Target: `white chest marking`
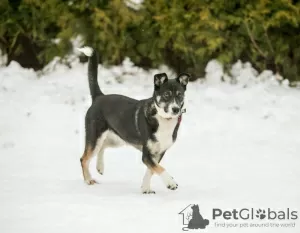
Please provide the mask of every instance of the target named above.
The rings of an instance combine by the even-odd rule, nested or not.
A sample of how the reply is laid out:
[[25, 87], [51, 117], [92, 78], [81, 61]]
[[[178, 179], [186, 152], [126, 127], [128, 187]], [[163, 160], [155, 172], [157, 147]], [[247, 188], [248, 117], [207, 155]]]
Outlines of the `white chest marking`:
[[166, 119], [161, 117], [158, 114], [156, 117], [158, 121], [159, 126], [157, 131], [154, 135], [156, 139], [156, 141], [150, 140], [148, 140], [147, 144], [148, 148], [153, 155], [159, 154], [165, 151], [172, 146], [173, 142], [173, 133], [178, 120], [177, 118], [170, 119]]

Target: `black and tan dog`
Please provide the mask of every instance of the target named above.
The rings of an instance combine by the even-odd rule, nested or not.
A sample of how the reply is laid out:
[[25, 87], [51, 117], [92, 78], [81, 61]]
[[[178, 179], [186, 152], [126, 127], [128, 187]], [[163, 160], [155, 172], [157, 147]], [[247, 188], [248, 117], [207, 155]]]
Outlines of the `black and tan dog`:
[[184, 99], [187, 84], [190, 76], [185, 73], [181, 74], [175, 79], [169, 80], [166, 74], [162, 73], [154, 75], [154, 92], [151, 98], [140, 100], [133, 99], [125, 96], [116, 94], [104, 95], [98, 86], [97, 75], [98, 60], [96, 51], [88, 47], [78, 49], [89, 57], [88, 72], [89, 87], [92, 99], [92, 104], [87, 112], [85, 120], [86, 136], [85, 149], [83, 155], [80, 160], [82, 167], [84, 179], [88, 185], [96, 183], [91, 177], [89, 170], [89, 163], [94, 154], [98, 152], [97, 169], [100, 174], [103, 174], [104, 168], [103, 154], [106, 147], [117, 147], [128, 143], [142, 152], [142, 161], [147, 166], [147, 170], [143, 179], [142, 188], [142, 193], [155, 193], [150, 187], [150, 181], [153, 174], [159, 175], [167, 188], [173, 190], [177, 189], [178, 185], [170, 174], [159, 164], [166, 151], [175, 142], [180, 124], [181, 116], [183, 111]]

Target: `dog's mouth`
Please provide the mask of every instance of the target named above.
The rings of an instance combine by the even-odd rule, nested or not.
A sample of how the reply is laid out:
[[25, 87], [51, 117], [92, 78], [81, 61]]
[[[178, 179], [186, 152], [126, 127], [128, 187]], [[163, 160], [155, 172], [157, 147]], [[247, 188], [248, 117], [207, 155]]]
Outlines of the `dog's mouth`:
[[185, 110], [184, 106], [180, 107], [174, 107], [174, 109], [171, 109], [160, 106], [155, 102], [154, 104], [157, 111], [160, 116], [168, 120], [175, 119], [173, 118], [178, 118], [181, 114], [186, 112], [186, 108]]
[[178, 112], [174, 113], [175, 112], [170, 113], [166, 111], [165, 110], [166, 115], [169, 115], [169, 117], [165, 117], [166, 120], [169, 120], [180, 117], [183, 113], [186, 113], [186, 108], [180, 108]]
[[164, 118], [167, 120], [171, 120], [175, 118], [178, 118], [178, 122], [180, 123], [182, 118], [182, 114], [186, 112], [186, 111], [185, 107], [184, 109], [181, 109], [180, 114], [179, 113], [176, 117]]

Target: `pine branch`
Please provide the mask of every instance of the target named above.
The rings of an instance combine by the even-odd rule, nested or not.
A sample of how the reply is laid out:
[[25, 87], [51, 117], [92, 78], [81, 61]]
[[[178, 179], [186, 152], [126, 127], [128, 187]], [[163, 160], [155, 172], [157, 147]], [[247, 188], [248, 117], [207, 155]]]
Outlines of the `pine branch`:
[[244, 23], [247, 30], [248, 36], [249, 36], [251, 41], [258, 52], [265, 58], [266, 58], [266, 56], [260, 48], [256, 42], [251, 31], [250, 30], [249, 26], [247, 21], [245, 19]]
[[266, 38], [267, 42], [268, 45], [272, 53], [273, 54], [274, 54], [274, 50], [272, 45], [270, 41], [270, 39], [268, 35], [267, 31], [264, 27], [264, 34]]

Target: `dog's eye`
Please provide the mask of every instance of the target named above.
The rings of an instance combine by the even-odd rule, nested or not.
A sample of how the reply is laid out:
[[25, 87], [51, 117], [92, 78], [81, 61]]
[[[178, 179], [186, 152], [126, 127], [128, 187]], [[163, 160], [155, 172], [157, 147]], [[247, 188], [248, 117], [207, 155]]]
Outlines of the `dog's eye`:
[[178, 97], [182, 97], [182, 93], [181, 92], [177, 92], [176, 95]]
[[163, 94], [164, 98], [168, 98], [172, 95], [171, 94], [170, 92], [166, 92]]

